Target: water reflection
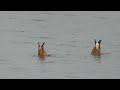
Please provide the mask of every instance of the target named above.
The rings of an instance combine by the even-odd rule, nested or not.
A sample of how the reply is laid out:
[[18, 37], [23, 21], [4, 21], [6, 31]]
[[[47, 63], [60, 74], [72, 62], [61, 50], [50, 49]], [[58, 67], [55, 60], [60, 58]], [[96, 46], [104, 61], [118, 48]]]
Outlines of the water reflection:
[[101, 63], [101, 58], [103, 57], [99, 56], [93, 56], [93, 57], [95, 61], [95, 62], [100, 63]]
[[38, 56], [40, 60], [45, 60], [46, 58], [47, 57]]

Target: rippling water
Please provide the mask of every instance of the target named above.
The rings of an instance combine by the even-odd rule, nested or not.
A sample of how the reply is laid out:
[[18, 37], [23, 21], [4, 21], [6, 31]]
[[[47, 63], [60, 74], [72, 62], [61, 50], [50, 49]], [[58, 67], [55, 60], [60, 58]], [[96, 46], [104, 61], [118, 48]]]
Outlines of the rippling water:
[[[68, 79], [72, 79], [76, 78], [77, 79], [81, 78], [86, 79], [103, 78], [120, 78], [120, 29], [120, 12], [96, 11], [69, 11], [29, 11], [31, 12], [25, 11], [4, 11], [6, 12], [1, 11], [0, 14], [0, 78], [13, 78], [18, 79], [22, 78], [29, 79], [33, 78], [34, 79], [59, 79], [63, 78]], [[94, 39], [102, 39], [102, 52], [104, 53], [100, 58], [96, 58], [90, 55], [92, 49], [94, 45]], [[46, 50], [51, 56], [43, 60], [37, 56], [37, 42], [43, 43], [41, 42], [46, 42], [45, 47]]]

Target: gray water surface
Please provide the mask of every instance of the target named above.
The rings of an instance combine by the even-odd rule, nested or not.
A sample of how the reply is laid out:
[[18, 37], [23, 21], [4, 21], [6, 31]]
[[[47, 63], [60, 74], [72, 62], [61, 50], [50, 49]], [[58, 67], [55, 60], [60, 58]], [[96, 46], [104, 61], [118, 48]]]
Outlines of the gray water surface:
[[[0, 78], [11, 79], [68, 79], [81, 79], [112, 78], [120, 78], [120, 12], [96, 11], [69, 11], [1, 11], [0, 14]], [[103, 54], [100, 58], [96, 58], [90, 55], [92, 49], [94, 45], [94, 39], [100, 40], [101, 38], [102, 42], [101, 46]], [[46, 50], [51, 56], [43, 60], [37, 56], [37, 44], [39, 42], [41, 43], [46, 42], [45, 47]]]

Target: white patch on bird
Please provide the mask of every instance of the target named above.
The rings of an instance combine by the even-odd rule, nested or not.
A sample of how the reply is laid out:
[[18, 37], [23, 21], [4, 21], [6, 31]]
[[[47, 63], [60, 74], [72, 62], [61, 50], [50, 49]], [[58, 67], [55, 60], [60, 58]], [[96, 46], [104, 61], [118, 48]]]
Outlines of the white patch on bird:
[[96, 45], [96, 49], [99, 49], [99, 43], [97, 41]]

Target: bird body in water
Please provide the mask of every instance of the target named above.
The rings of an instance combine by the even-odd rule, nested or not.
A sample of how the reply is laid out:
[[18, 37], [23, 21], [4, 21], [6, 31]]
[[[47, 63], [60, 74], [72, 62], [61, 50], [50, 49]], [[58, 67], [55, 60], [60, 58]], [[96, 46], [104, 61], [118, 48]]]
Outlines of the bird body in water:
[[43, 57], [47, 57], [48, 55], [44, 48], [44, 47], [45, 42], [44, 42], [41, 47], [39, 42], [38, 45], [38, 56]]
[[102, 52], [101, 54], [101, 41], [100, 39], [97, 43], [95, 38], [94, 43], [95, 41], [95, 46], [92, 50], [91, 55], [97, 56], [101, 56]]

